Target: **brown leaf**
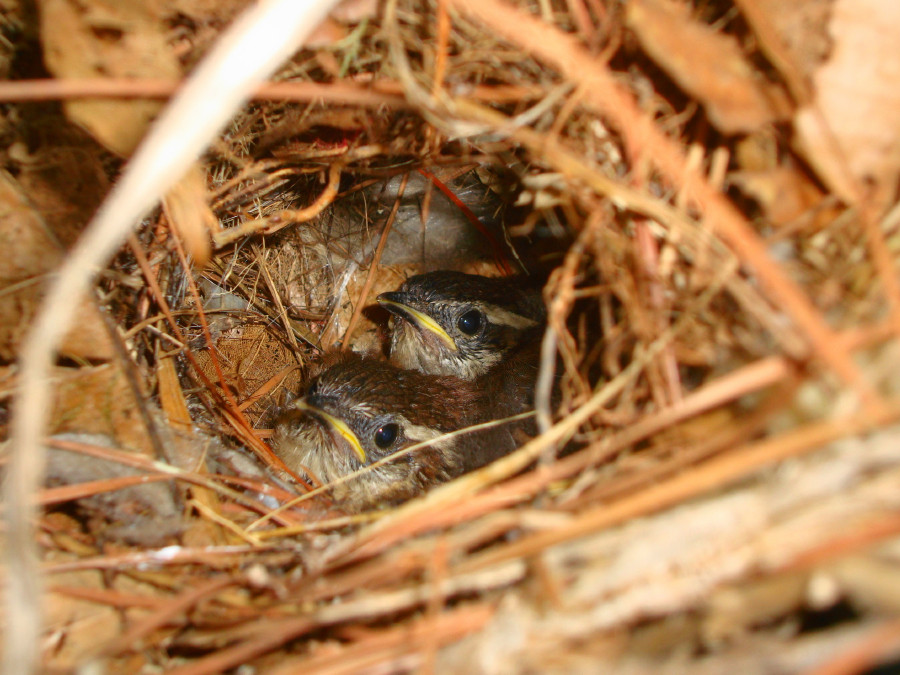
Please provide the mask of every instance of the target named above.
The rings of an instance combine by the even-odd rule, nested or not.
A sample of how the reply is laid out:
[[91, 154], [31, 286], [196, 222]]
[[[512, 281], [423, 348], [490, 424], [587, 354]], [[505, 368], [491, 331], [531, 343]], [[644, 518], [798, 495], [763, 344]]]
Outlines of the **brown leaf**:
[[205, 173], [195, 165], [170, 189], [165, 198], [165, 208], [172, 225], [177, 231], [198, 268], [202, 268], [209, 259], [211, 247], [211, 233], [217, 230], [218, 221], [210, 206], [206, 189]]
[[[809, 77], [825, 58], [831, 45], [827, 32], [827, 20], [833, 0], [794, 0], [787, 2], [780, 0], [739, 0], [738, 4], [760, 40], [762, 48], [767, 51], [774, 65], [779, 66], [778, 57], [789, 58], [791, 67], [796, 69], [803, 77]], [[763, 17], [764, 23], [757, 21], [756, 17]], [[768, 28], [775, 34], [767, 34]], [[778, 52], [773, 57], [772, 51]]]
[[[287, 364], [293, 363], [292, 352], [267, 325], [247, 325], [221, 336], [216, 343], [216, 350], [228, 384], [241, 401], [254, 393]], [[208, 350], [204, 349], [196, 351], [195, 356], [206, 376], [212, 381], [218, 383], [218, 376]], [[264, 397], [258, 401], [249, 409], [248, 414], [257, 414], [270, 409], [273, 401], [272, 397]], [[299, 376], [296, 372], [289, 381], [295, 383]]]
[[[9, 362], [16, 358], [19, 346], [37, 309], [43, 293], [44, 279], [62, 260], [62, 251], [43, 221], [22, 194], [15, 180], [4, 172], [0, 172], [0, 250], [10, 253], [0, 257], [0, 360]], [[86, 298], [78, 309], [79, 321], [69, 331], [60, 347], [60, 353], [70, 357], [95, 360], [107, 360], [113, 355], [110, 339], [102, 323], [103, 319], [96, 307]]]
[[157, 372], [160, 405], [170, 426], [174, 429], [184, 432], [191, 432], [192, 422], [184, 396], [175, 368], [174, 358], [165, 358], [160, 360]]
[[153, 449], [139, 412], [138, 403], [121, 368], [109, 365], [76, 369], [58, 368], [54, 371], [54, 406], [51, 415], [52, 423], [50, 431], [55, 434], [68, 432], [98, 434], [111, 438], [117, 446], [152, 455]]
[[[39, 0], [41, 38], [46, 66], [55, 76], [60, 78], [113, 77], [176, 79], [181, 73], [181, 68], [168, 40], [166, 26], [153, 4], [139, 1], [95, 0], [87, 7], [73, 0]], [[161, 108], [161, 103], [155, 101], [95, 100], [78, 100], [65, 102], [66, 113], [70, 119], [88, 130], [95, 138], [112, 151], [124, 156], [130, 154], [142, 136], [148, 124]]]
[[643, 48], [651, 58], [673, 78], [679, 86], [702, 103], [711, 122], [722, 132], [728, 134], [750, 132], [774, 120], [777, 116], [770, 101], [772, 93], [767, 91], [763, 82], [756, 77], [750, 64], [745, 60], [735, 39], [714, 30], [709, 26], [690, 17], [687, 7], [662, 0], [634, 0], [627, 5], [627, 22], [636, 33]]
[[377, 0], [344, 0], [331, 11], [330, 17], [343, 22], [353, 23], [368, 19], [374, 18], [378, 12], [378, 4]]
[[[117, 636], [122, 629], [119, 611], [114, 607], [52, 591], [44, 597], [44, 609], [48, 629], [66, 635], [57, 649], [48, 650], [46, 667], [63, 670], [75, 669], [96, 651], [96, 646]], [[102, 591], [106, 586], [102, 572], [90, 570], [53, 575], [53, 588], [72, 588]]]
[[862, 197], [859, 188], [861, 182], [872, 182], [883, 201], [890, 201], [900, 172], [900, 90], [895, 86], [900, 77], [900, 4], [887, 0], [836, 0], [830, 25], [834, 46], [830, 59], [814, 74], [815, 98], [811, 104], [798, 111], [794, 119], [799, 144], [807, 159], [827, 185], [846, 201], [853, 202]]
[[795, 168], [785, 166], [762, 170], [734, 171], [729, 174], [729, 180], [739, 187], [744, 193], [754, 198], [763, 210], [767, 221], [774, 225], [784, 225], [792, 222], [821, 201], [822, 196], [818, 189]]
[[[90, 516], [88, 528], [103, 532], [103, 537], [150, 545], [158, 545], [184, 529], [180, 518], [181, 510], [175, 499], [171, 482], [167, 481], [139, 482], [135, 484], [122, 484], [125, 479], [145, 476], [146, 472], [115, 460], [57, 448], [49, 447], [47, 455], [46, 484], [54, 486], [56, 493], [71, 497], [75, 491], [66, 491], [65, 487], [83, 489], [85, 485], [96, 486], [96, 492], [83, 492], [77, 502], [83, 513]], [[105, 436], [93, 434], [61, 434], [53, 439], [110, 449], [115, 454], [115, 443]]]

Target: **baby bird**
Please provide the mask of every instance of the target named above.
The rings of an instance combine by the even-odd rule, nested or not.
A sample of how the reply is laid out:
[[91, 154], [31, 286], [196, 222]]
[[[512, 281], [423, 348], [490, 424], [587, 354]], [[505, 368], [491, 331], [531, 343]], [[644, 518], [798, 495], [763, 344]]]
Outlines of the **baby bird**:
[[376, 300], [395, 316], [390, 343], [390, 359], [395, 365], [433, 375], [451, 375], [468, 380], [481, 376], [521, 347], [539, 341], [545, 319], [545, 310], [538, 290], [524, 287], [522, 278], [492, 278], [452, 271], [437, 271], [410, 277], [396, 292], [382, 293]]
[[[309, 471], [324, 483], [331, 483], [413, 445], [471, 425], [523, 411], [525, 397], [515, 395], [517, 377], [502, 385], [509, 400], [506, 407], [500, 397], [483, 389], [484, 382], [463, 380], [452, 376], [427, 375], [377, 360], [344, 355], [330, 365], [326, 363], [309, 380], [301, 397], [280, 414], [275, 426], [273, 449], [293, 471]], [[513, 423], [443, 439], [400, 456], [333, 488], [332, 494], [340, 508], [350, 512], [401, 502], [420, 494], [430, 487], [488, 463], [514, 450]]]

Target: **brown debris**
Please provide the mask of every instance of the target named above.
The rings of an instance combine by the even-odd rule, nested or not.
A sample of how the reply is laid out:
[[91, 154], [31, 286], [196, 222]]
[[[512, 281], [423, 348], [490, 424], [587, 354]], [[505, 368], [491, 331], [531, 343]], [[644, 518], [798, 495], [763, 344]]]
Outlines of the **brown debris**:
[[[500, 0], [345, 2], [256, 95], [97, 277], [96, 294], [118, 343], [93, 305], [85, 305], [56, 362], [49, 462], [36, 532], [46, 584], [43, 664], [46, 668], [213, 673], [244, 667], [263, 672], [853, 673], [896, 660], [900, 618], [900, 444], [900, 282], [896, 277], [900, 215], [895, 199], [899, 134], [890, 76], [896, 62], [892, 3], [812, 0], [797, 3], [570, 0], [560, 3]], [[441, 267], [489, 275], [524, 270], [542, 283], [549, 325], [544, 363], [559, 379], [545, 429], [513, 454], [398, 506], [353, 515], [317, 476], [288, 470], [268, 446], [274, 417], [317, 360], [340, 349], [383, 359], [388, 317], [373, 300], [412, 274]], [[46, 277], [54, 273], [122, 168], [111, 152], [127, 156], [153, 116], [247, 2], [186, 0], [170, 3], [42, 0], [40, 23], [12, 10], [0, 28], [1, 101], [0, 249], [0, 440], [6, 441], [20, 383], [19, 352]], [[53, 79], [31, 80], [27, 49], [39, 49]], [[0, 445], [0, 473], [15, 447]]]
[[[63, 257], [62, 248], [40, 216], [28, 202], [15, 180], [6, 173], [0, 173], [0, 250], [9, 252], [0, 259], [0, 361], [8, 362], [14, 360], [41, 297], [46, 275], [51, 272]], [[84, 300], [78, 312], [82, 321], [68, 333], [60, 348], [61, 352], [70, 357], [101, 361], [108, 360], [112, 355], [112, 347], [103, 319], [94, 303]]]
[[[93, 2], [88, 6], [69, 0], [41, 0], [38, 4], [41, 21], [41, 36], [45, 63], [54, 76], [61, 78], [78, 78], [106, 76], [173, 78], [182, 74], [178, 59], [168, 45], [163, 13], [152, 3]], [[129, 155], [143, 135], [148, 124], [160, 109], [159, 102], [140, 101], [82, 100], [66, 102], [67, 114], [73, 121], [87, 129], [96, 139], [113, 152], [123, 156]]]
[[736, 40], [690, 17], [685, 5], [664, 0], [638, 0], [627, 3], [626, 23], [636, 33], [645, 51], [689, 94], [703, 103], [711, 122], [725, 134], [744, 133], [751, 132], [775, 120], [777, 112], [772, 103], [773, 93], [772, 87], [759, 79], [742, 53]]
[[[900, 148], [896, 141], [900, 118], [895, 89], [888, 84], [900, 73], [900, 58], [895, 47], [900, 29], [900, 9], [891, 3], [873, 2], [860, 3], [836, 0], [829, 27], [834, 43], [829, 59], [814, 74], [816, 98], [797, 112], [795, 121], [799, 142], [806, 156], [824, 181], [844, 200], [854, 204], [865, 198], [874, 198], [879, 207], [884, 208], [895, 199], [897, 178], [900, 173]], [[866, 184], [871, 185], [872, 195], [866, 194]]]

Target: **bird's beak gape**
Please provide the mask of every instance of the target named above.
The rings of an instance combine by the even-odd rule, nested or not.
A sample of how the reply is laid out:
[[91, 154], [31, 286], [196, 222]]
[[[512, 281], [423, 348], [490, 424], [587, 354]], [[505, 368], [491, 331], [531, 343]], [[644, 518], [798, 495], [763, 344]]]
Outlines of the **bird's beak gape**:
[[384, 293], [378, 296], [377, 301], [389, 311], [409, 320], [420, 328], [426, 329], [434, 334], [452, 351], [457, 351], [458, 349], [454, 340], [433, 318], [422, 312], [413, 308], [406, 304], [391, 297], [399, 295], [395, 293]]
[[367, 460], [365, 451], [356, 435], [348, 425], [342, 420], [330, 414], [315, 406], [310, 405], [304, 398], [300, 398], [293, 404], [296, 409], [308, 412], [324, 421], [335, 431], [348, 442], [354, 452], [360, 461], [365, 464]]

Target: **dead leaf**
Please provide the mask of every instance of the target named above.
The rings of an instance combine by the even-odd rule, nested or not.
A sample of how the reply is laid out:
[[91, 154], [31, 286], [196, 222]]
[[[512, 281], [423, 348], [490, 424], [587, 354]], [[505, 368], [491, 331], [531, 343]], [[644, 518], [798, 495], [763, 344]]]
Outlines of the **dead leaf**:
[[702, 103], [712, 124], [725, 134], [750, 132], [776, 119], [776, 113], [771, 102], [774, 92], [769, 91], [745, 59], [735, 39], [714, 30], [709, 26], [690, 17], [688, 7], [661, 0], [634, 0], [627, 5], [627, 22], [637, 35], [645, 52], [675, 80], [684, 91]]
[[[827, 33], [828, 18], [833, 0], [794, 0], [787, 2], [780, 0], [741, 0], [738, 3], [760, 40], [763, 48], [770, 52], [774, 49], [790, 60], [791, 66], [805, 77], [809, 77], [826, 57], [830, 48], [830, 40]], [[745, 10], [749, 9], [754, 14], [765, 18], [766, 28], [771, 28], [775, 35], [761, 34], [762, 29]]]
[[[94, 529], [105, 538], [147, 545], [158, 545], [182, 531], [181, 512], [175, 500], [172, 484], [168, 481], [162, 481], [112, 487], [78, 499], [77, 503], [83, 513], [91, 515], [89, 529]], [[47, 454], [46, 484], [53, 486], [73, 486], [98, 481], [114, 484], [117, 479], [146, 475], [144, 471], [113, 460], [50, 447]], [[93, 434], [61, 434], [54, 439], [113, 449], [116, 444], [106, 436]]]
[[375, 18], [378, 12], [378, 4], [377, 0], [345, 0], [340, 3], [331, 11], [330, 16], [336, 20], [348, 23], [355, 23], [367, 19]]
[[[60, 78], [112, 77], [177, 79], [181, 74], [181, 67], [168, 40], [168, 31], [161, 12], [151, 3], [134, 0], [94, 0], [88, 7], [74, 0], [39, 0], [40, 30], [45, 62], [52, 74]], [[71, 120], [87, 129], [95, 138], [113, 152], [126, 157], [131, 153], [143, 135], [148, 124], [161, 108], [161, 102], [141, 100], [75, 100], [64, 103], [67, 115]]]
[[183, 432], [189, 432], [192, 427], [192, 422], [178, 377], [175, 368], [174, 358], [165, 358], [160, 360], [157, 372], [160, 405], [170, 426], [174, 429]]
[[755, 171], [734, 171], [729, 174], [729, 180], [746, 194], [754, 198], [762, 209], [768, 222], [773, 225], [784, 225], [792, 222], [821, 201], [822, 196], [816, 186], [793, 167], [775, 167], [771, 169]]
[[211, 233], [218, 229], [218, 221], [210, 206], [206, 188], [205, 174], [196, 164], [170, 189], [165, 198], [166, 213], [172, 225], [177, 231], [198, 268], [202, 269], [208, 261], [211, 249]]
[[114, 638], [122, 631], [122, 625], [118, 610], [114, 607], [72, 596], [54, 589], [74, 588], [80, 590], [91, 590], [102, 591], [107, 587], [102, 572], [90, 570], [54, 575], [52, 589], [44, 598], [44, 610], [48, 627], [52, 633], [66, 635], [59, 647], [47, 655], [45, 667], [63, 670], [73, 669], [83, 664], [84, 659], [94, 653], [97, 645]]
[[[0, 256], [0, 360], [10, 362], [16, 358], [21, 341], [25, 336], [42, 297], [46, 276], [58, 266], [63, 256], [60, 246], [37, 213], [27, 201], [13, 178], [4, 172], [0, 172], [0, 250], [14, 254]], [[99, 311], [89, 300], [84, 299], [78, 311], [80, 319], [67, 334], [59, 349], [62, 354], [69, 357], [96, 360], [108, 360], [112, 354], [112, 346]]]
[[0, 257], [0, 284], [5, 285], [25, 280], [51, 269], [62, 256], [59, 245], [42, 220], [27, 201], [14, 178], [5, 172], [0, 172], [0, 245], [4, 251], [16, 253]]
[[896, 85], [900, 78], [900, 4], [889, 0], [836, 0], [830, 24], [834, 47], [830, 58], [814, 75], [815, 95], [812, 103], [798, 111], [794, 119], [799, 147], [825, 183], [844, 200], [853, 203], [867, 195], [861, 194], [860, 185], [869, 182], [876, 187], [875, 199], [883, 204], [892, 201], [900, 170], [900, 90]]
[[153, 448], [140, 415], [138, 404], [125, 375], [120, 368], [112, 365], [76, 369], [58, 368], [53, 372], [55, 398], [50, 432], [56, 434], [70, 432], [102, 435], [113, 439], [117, 446], [153, 456]]
[[90, 220], [110, 190], [109, 155], [86, 131], [68, 122], [61, 110], [53, 110], [51, 114], [45, 114], [44, 105], [41, 111], [33, 116], [32, 123], [40, 126], [42, 143], [32, 148], [22, 141], [14, 143], [10, 150], [13, 161], [9, 166], [11, 171], [15, 171], [16, 183], [29, 202], [64, 248], [69, 249], [78, 239], [84, 227]]

